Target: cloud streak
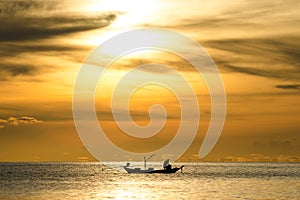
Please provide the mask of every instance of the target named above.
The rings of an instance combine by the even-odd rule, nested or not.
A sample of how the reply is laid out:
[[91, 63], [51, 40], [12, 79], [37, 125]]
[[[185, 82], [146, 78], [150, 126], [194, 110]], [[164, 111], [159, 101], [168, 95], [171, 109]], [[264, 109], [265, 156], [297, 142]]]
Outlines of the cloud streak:
[[[87, 45], [81, 44], [75, 45], [67, 41], [67, 39], [76, 37], [77, 33], [100, 29], [108, 26], [117, 18], [118, 12], [83, 12], [70, 7], [74, 2], [66, 0], [62, 1], [50, 0], [41, 1], [37, 0], [12, 0], [10, 1], [0, 0], [0, 19], [1, 23], [0, 30], [0, 81], [7, 81], [14, 77], [23, 76], [34, 76], [43, 72], [47, 72], [62, 66], [57, 66], [54, 60], [58, 61], [61, 58], [77, 62], [78, 58], [78, 53], [86, 52], [88, 48]], [[32, 62], [32, 57], [39, 58]], [[52, 62], [48, 62], [51, 58]]]
[[284, 37], [273, 38], [265, 39], [267, 38], [237, 39], [229, 39], [208, 41], [203, 44], [212, 49], [212, 51], [219, 51], [218, 55], [214, 56], [214, 59], [220, 68], [230, 72], [237, 72], [251, 75], [288, 80], [300, 80], [300, 56], [299, 52], [300, 46], [300, 37], [296, 36], [286, 36]]
[[21, 117], [9, 117], [9, 118], [5, 120], [6, 119], [0, 119], [0, 128], [2, 128], [10, 126], [18, 126], [31, 125], [41, 123], [43, 122], [33, 117], [23, 116]]
[[66, 14], [59, 16], [39, 16], [21, 17], [17, 16], [9, 17], [1, 17], [2, 24], [0, 28], [0, 41], [13, 41], [32, 40], [43, 39], [56, 36], [61, 36], [67, 34], [85, 31], [101, 28], [108, 26], [116, 17], [116, 15], [111, 13], [105, 13], [99, 16], [82, 16], [79, 14]]
[[[89, 50], [89, 48], [85, 46], [68, 44], [69, 45], [57, 44], [49, 44], [44, 42], [38, 43], [30, 43], [29, 45], [16, 43], [1, 43], [0, 52], [0, 81], [7, 81], [12, 78], [21, 77], [30, 77], [31, 81], [36, 80], [31, 77], [45, 73], [54, 72], [58, 70], [61, 66], [54, 64], [53, 61], [60, 59], [64, 59], [65, 67], [67, 62], [80, 62], [81, 57], [84, 58], [84, 56], [80, 56], [81, 53]], [[33, 57], [36, 59], [33, 63]], [[48, 59], [53, 62], [47, 62]]]
[[276, 88], [285, 89], [293, 89], [300, 90], [300, 84], [286, 84], [284, 85], [276, 85]]
[[24, 1], [19, 0], [5, 1], [1, 1], [0, 16], [1, 21], [0, 34], [0, 41], [10, 41], [33, 40], [42, 39], [65, 34], [73, 33], [101, 28], [109, 25], [116, 19], [117, 13], [110, 12], [102, 13], [82, 13], [64, 9], [62, 6], [66, 1], [58, 2], [60, 1], [34, 1], [36, 0]]
[[[187, 3], [178, 3], [177, 19], [173, 21], [173, 12], [164, 12], [165, 18], [171, 19], [166, 21], [165, 26], [174, 29], [181, 30], [185, 32], [191, 33], [194, 38], [207, 49], [220, 68], [225, 72], [236, 72], [254, 76], [259, 76], [283, 80], [291, 80], [295, 81], [300, 79], [300, 56], [299, 52], [300, 46], [299, 27], [300, 17], [298, 13], [300, 5], [299, 1], [293, 0], [289, 0], [284, 2], [272, 1], [258, 1], [238, 0], [231, 3], [224, 1], [219, 1], [216, 7], [212, 1], [199, 3], [198, 1], [190, 1]], [[189, 5], [193, 5], [193, 9], [181, 9], [185, 6], [192, 7]]]

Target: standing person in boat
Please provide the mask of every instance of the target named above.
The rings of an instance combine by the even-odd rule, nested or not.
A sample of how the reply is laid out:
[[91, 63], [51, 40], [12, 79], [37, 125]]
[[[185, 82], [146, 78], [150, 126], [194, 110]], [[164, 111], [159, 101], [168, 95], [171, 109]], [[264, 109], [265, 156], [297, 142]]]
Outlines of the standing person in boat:
[[164, 161], [163, 166], [164, 170], [169, 171], [173, 168], [172, 167], [170, 163], [170, 160], [168, 159]]

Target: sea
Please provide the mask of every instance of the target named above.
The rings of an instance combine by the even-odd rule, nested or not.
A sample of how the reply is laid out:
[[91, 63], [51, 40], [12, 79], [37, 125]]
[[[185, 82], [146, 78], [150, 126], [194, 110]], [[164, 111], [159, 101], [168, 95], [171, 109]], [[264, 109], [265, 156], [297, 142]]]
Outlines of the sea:
[[[66, 163], [56, 162], [29, 163], [26, 162], [22, 163], [0, 163], [0, 199], [25, 199], [52, 199], [120, 199], [124, 200], [137, 199], [149, 199], [153, 200], [160, 199], [169, 200], [186, 199], [191, 200], [195, 199], [212, 200], [218, 199], [227, 200], [279, 200], [283, 199], [294, 200], [300, 200], [300, 163], [175, 163], [173, 166], [185, 165], [183, 171], [172, 174], [127, 174], [123, 168], [126, 163], [121, 162], [109, 163], [110, 167], [102, 163], [92, 162], [88, 163], [84, 162], [70, 162]], [[161, 163], [148, 163], [148, 166], [161, 168]], [[134, 166], [143, 166], [143, 163], [133, 163]]]

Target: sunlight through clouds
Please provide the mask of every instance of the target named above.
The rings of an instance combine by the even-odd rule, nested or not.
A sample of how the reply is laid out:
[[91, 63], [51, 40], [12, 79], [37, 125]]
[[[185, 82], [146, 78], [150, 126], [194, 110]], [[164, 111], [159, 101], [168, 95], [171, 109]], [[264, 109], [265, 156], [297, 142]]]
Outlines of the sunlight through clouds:
[[[72, 112], [72, 93], [78, 70], [90, 52], [104, 41], [127, 30], [143, 27], [157, 27], [171, 29], [184, 34], [201, 44], [212, 57], [218, 68], [224, 81], [228, 99], [226, 123], [219, 143], [205, 161], [236, 160], [293, 160], [300, 153], [299, 126], [298, 122], [300, 110], [299, 102], [300, 42], [299, 12], [300, 4], [298, 0], [278, 1], [261, 1], [239, 0], [229, 2], [224, 0], [218, 1], [195, 0], [185, 1], [157, 0], [142, 1], [134, 0], [89, 0], [85, 1], [75, 0], [0, 0], [0, 142], [7, 153], [16, 151], [6, 143], [17, 139], [19, 132], [24, 131], [32, 135], [39, 135], [44, 138], [37, 141], [29, 139], [25, 146], [20, 141], [18, 148], [21, 153], [10, 159], [29, 160], [34, 156], [28, 147], [33, 145], [41, 149], [40, 160], [58, 160], [70, 158], [77, 161], [79, 157], [93, 158], [82, 147], [74, 127]], [[199, 161], [193, 157], [199, 149], [209, 122], [211, 104], [207, 88], [191, 66], [182, 59], [167, 52], [137, 52], [119, 59], [113, 63], [106, 79], [99, 83], [105, 87], [107, 91], [96, 91], [96, 108], [103, 106], [106, 112], [110, 104], [105, 101], [100, 106], [98, 100], [106, 100], [110, 98], [109, 89], [132, 68], [147, 63], [161, 64], [176, 70], [189, 80], [196, 93], [201, 109], [201, 125], [197, 135], [198, 139], [186, 153], [184, 158]], [[142, 125], [147, 124], [148, 112], [144, 108], [157, 100], [169, 106], [169, 114], [173, 121], [168, 134], [173, 134], [178, 116], [175, 99], [167, 92], [156, 87], [145, 87], [132, 100], [132, 117]], [[136, 71], [133, 78], [123, 88], [130, 90], [136, 81], [153, 77], [169, 80], [184, 93], [184, 89], [165, 68], [155, 64]], [[164, 43], [167, 38], [158, 32], [145, 32], [150, 45]], [[129, 41], [116, 44], [112, 47], [103, 47], [102, 51], [108, 55], [117, 55], [118, 47], [135, 41], [134, 37]], [[102, 119], [108, 130], [111, 126], [112, 117], [104, 112]], [[44, 149], [44, 144], [60, 146], [61, 154]], [[190, 48], [179, 41], [174, 41], [168, 45], [184, 49]], [[96, 59], [91, 65], [99, 68], [106, 57]], [[75, 151], [73, 158], [62, 153]], [[10, 154], [5, 154], [4, 160], [8, 160]], [[292, 150], [286, 149], [287, 141]]]

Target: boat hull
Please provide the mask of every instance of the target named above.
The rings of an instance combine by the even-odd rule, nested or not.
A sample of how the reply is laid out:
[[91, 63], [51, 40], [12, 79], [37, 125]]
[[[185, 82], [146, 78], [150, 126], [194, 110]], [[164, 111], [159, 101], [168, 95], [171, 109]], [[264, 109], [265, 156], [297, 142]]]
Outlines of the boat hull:
[[129, 173], [161, 173], [166, 174], [173, 173], [177, 172], [177, 171], [182, 169], [185, 166], [180, 166], [182, 167], [177, 168], [179, 167], [165, 169], [155, 170], [152, 168], [150, 168], [143, 170], [139, 168], [132, 168], [124, 167], [125, 170]]
[[181, 169], [182, 168], [173, 168], [169, 170], [162, 169], [160, 170], [156, 170], [149, 172], [145, 172], [148, 173], [164, 173], [165, 174], [174, 173]]
[[147, 169], [143, 170], [139, 168], [132, 168], [124, 167], [125, 170], [129, 173], [151, 173], [151, 172], [156, 170], [153, 169]]

